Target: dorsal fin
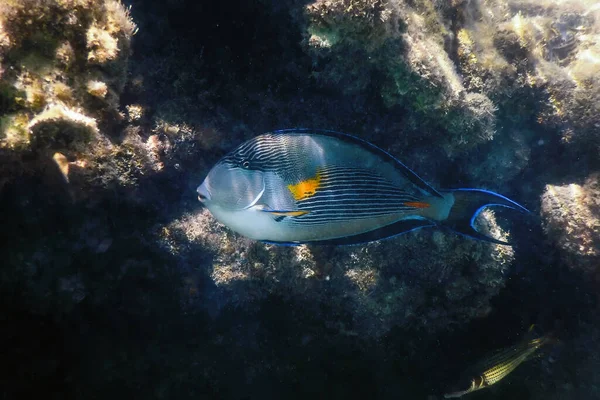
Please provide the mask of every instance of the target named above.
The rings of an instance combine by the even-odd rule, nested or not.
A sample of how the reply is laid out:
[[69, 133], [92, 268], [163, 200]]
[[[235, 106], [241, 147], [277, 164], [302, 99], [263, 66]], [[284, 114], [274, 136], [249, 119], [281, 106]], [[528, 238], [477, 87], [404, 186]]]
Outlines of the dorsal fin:
[[431, 195], [443, 198], [441, 194], [423, 180], [409, 168], [389, 153], [373, 144], [367, 141], [351, 135], [339, 132], [328, 130], [297, 128], [292, 129], [288, 129], [273, 131], [272, 134], [310, 134], [328, 136], [336, 138], [343, 141], [357, 145], [377, 156], [394, 164], [402, 173], [407, 179], [422, 190]]

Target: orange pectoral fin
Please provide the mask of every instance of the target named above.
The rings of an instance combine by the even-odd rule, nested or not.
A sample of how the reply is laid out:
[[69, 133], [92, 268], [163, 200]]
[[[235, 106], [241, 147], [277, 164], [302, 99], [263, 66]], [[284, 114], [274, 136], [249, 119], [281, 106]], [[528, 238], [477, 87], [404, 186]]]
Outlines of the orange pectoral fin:
[[419, 208], [429, 208], [431, 205], [429, 203], [423, 202], [406, 202], [403, 204], [410, 207]]

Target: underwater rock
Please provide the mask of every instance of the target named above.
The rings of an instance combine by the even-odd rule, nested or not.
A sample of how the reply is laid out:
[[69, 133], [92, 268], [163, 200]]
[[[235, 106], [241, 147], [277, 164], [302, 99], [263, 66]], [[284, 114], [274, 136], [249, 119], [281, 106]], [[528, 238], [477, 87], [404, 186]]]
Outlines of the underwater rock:
[[561, 250], [564, 261], [570, 268], [577, 269], [600, 280], [600, 174], [596, 173], [591, 175], [583, 185], [573, 184], [561, 186], [547, 185], [543, 195], [541, 212], [545, 230], [550, 239], [554, 241]]
[[[191, 307], [207, 307], [202, 303], [196, 303], [194, 295], [200, 288], [190, 289], [189, 285], [197, 281], [197, 274], [208, 276], [215, 286], [210, 304], [218, 309], [231, 305], [238, 307], [250, 307], [258, 300], [273, 295], [285, 298], [328, 303], [336, 315], [351, 315], [352, 321], [344, 330], [370, 336], [382, 336], [394, 327], [422, 330], [429, 334], [459, 328], [472, 319], [485, 315], [490, 309], [489, 301], [505, 285], [505, 273], [514, 259], [513, 247], [491, 244], [468, 239], [444, 230], [424, 230], [361, 246], [330, 247], [301, 245], [293, 247], [269, 245], [247, 239], [232, 232], [216, 221], [206, 209], [198, 213], [188, 215], [156, 230], [157, 235], [163, 247], [182, 261], [180, 267], [187, 277], [181, 302]], [[492, 211], [482, 213], [480, 230], [506, 241], [509, 235], [496, 224]]]
[[[543, 126], [550, 132], [559, 132], [565, 143], [577, 143], [578, 150], [597, 153], [600, 148], [600, 131], [597, 120], [600, 109], [600, 23], [600, 11], [593, 2], [577, 1], [560, 4], [536, 4], [529, 2], [495, 0], [483, 2], [456, 1], [384, 2], [362, 0], [352, 1], [315, 1], [306, 7], [305, 51], [313, 58], [315, 79], [322, 85], [353, 96], [366, 91], [376, 91], [392, 113], [399, 107], [406, 118], [397, 136], [405, 141], [432, 140], [445, 151], [447, 156], [468, 164], [473, 154], [485, 146], [492, 146], [504, 157], [492, 157], [501, 163], [502, 176], [516, 176], [526, 165], [530, 136], [519, 137], [511, 133], [525, 124]], [[487, 161], [487, 170], [496, 168], [491, 161]], [[477, 169], [473, 163], [468, 170]]]
[[502, 183], [511, 181], [528, 165], [531, 155], [531, 150], [528, 144], [533, 132], [521, 130], [516, 130], [512, 132], [504, 132], [495, 139], [495, 145], [490, 146], [484, 154], [476, 154], [468, 153], [468, 157], [471, 157], [471, 161], [464, 161], [469, 167], [465, 171], [472, 180], [488, 187], [495, 187]]
[[[58, 152], [63, 155], [62, 164], [69, 166], [67, 179], [73, 199], [90, 199], [109, 186], [135, 188], [141, 177], [162, 170], [164, 158], [170, 154], [177, 157], [177, 151], [172, 153], [167, 135], [153, 135], [150, 126], [140, 127], [143, 111], [141, 106], [127, 106], [129, 119], [121, 110], [119, 102], [127, 79], [128, 62], [131, 52], [131, 40], [137, 29], [130, 16], [129, 11], [119, 0], [90, 1], [86, 0], [52, 1], [27, 0], [5, 2], [0, 7], [0, 150], [0, 161], [12, 168], [0, 168], [0, 179], [11, 180], [17, 169], [22, 173], [33, 174]], [[136, 126], [126, 126], [127, 122], [136, 122]], [[172, 141], [182, 141], [182, 134]]]
[[[60, 142], [65, 135], [47, 134], [52, 130], [61, 132], [64, 128], [79, 126], [82, 134], [87, 130], [95, 134], [99, 127], [110, 125], [122, 119], [118, 109], [118, 98], [124, 87], [130, 48], [130, 41], [137, 28], [130, 18], [128, 10], [117, 0], [93, 1], [85, 0], [53, 1], [26, 0], [5, 2], [0, 8], [0, 109], [0, 147], [20, 151], [26, 150], [39, 139], [35, 135], [42, 135], [46, 146], [55, 147], [53, 140]], [[58, 147], [65, 145], [59, 142]]]
[[77, 145], [82, 149], [80, 144], [84, 144], [95, 138], [99, 133], [96, 120], [83, 114], [78, 110], [68, 108], [62, 104], [54, 104], [35, 116], [28, 124], [28, 128], [37, 147], [48, 147], [67, 148]]
[[[489, 1], [476, 12], [468, 13], [469, 18], [464, 22], [463, 36], [469, 35], [473, 42], [469, 56], [460, 58], [460, 64], [465, 76], [465, 81], [472, 85], [484, 81], [483, 90], [499, 102], [500, 108], [504, 102], [515, 116], [526, 119], [525, 112], [530, 112], [533, 107], [520, 106], [511, 100], [516, 94], [529, 103], [537, 105], [537, 123], [552, 131], [559, 130], [565, 143], [578, 143], [577, 148], [584, 151], [596, 151], [600, 146], [600, 136], [596, 116], [599, 112], [600, 86], [598, 79], [600, 68], [600, 26], [599, 22], [600, 10], [593, 2], [581, 1], [568, 2], [554, 5], [523, 2], [511, 2]], [[490, 30], [488, 26], [498, 26], [498, 30]], [[535, 98], [528, 93], [533, 91]]]
[[[591, 399], [600, 398], [600, 376], [597, 372], [600, 368], [600, 335], [598, 314], [594, 312], [590, 320], [583, 322], [575, 334], [556, 345], [553, 350], [548, 352], [542, 359], [540, 371], [541, 379], [528, 379], [524, 381], [533, 400]], [[573, 380], [573, 375], [589, 377], [582, 380]]]
[[313, 57], [316, 68], [314, 74], [317, 80], [326, 86], [336, 85], [347, 95], [370, 89], [378, 90], [385, 104], [389, 107], [401, 106], [408, 115], [409, 120], [404, 133], [433, 137], [451, 156], [490, 140], [494, 137], [496, 120], [495, 113], [496, 107], [486, 94], [473, 92], [466, 89], [451, 57], [444, 49], [444, 42], [452, 35], [448, 28], [450, 21], [445, 20], [438, 6], [429, 1], [413, 4], [408, 2], [350, 1], [318, 1], [306, 7], [308, 23], [306, 45], [307, 52]]

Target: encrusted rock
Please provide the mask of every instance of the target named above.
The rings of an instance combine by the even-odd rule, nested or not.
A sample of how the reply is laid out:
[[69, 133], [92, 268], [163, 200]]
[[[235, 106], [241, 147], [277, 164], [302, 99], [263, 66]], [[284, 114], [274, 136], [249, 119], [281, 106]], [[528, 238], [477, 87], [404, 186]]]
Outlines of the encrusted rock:
[[547, 185], [542, 198], [542, 216], [546, 233], [562, 250], [563, 258], [570, 268], [578, 269], [590, 274], [600, 274], [600, 173], [593, 174], [581, 185], [575, 183], [561, 186]]

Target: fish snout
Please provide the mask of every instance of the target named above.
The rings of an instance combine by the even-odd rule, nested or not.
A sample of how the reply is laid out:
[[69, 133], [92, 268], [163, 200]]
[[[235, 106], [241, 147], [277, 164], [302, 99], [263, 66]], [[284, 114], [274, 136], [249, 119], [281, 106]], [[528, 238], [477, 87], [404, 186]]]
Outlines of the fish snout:
[[198, 200], [203, 203], [207, 201], [210, 201], [211, 198], [210, 193], [207, 187], [206, 182], [203, 182], [197, 189], [198, 196]]

